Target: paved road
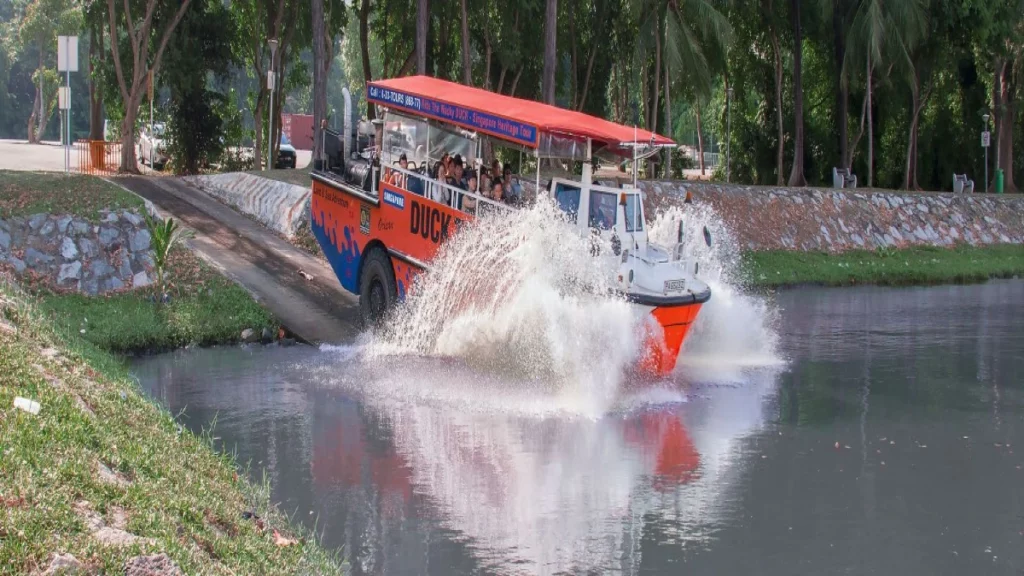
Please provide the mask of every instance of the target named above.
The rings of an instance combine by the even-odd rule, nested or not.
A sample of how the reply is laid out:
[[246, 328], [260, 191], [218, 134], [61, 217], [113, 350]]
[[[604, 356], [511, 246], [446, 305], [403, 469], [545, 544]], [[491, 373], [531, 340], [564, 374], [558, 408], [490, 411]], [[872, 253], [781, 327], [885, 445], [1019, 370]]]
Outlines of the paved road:
[[[360, 331], [357, 299], [341, 288], [329, 266], [290, 244], [265, 228], [199, 191], [174, 178], [131, 176], [110, 179], [143, 197], [196, 232], [191, 244], [198, 253], [249, 291], [292, 331], [303, 340], [316, 343], [344, 343], [353, 341]], [[299, 271], [312, 275], [309, 281]]]
[[[33, 145], [24, 141], [14, 140], [0, 140], [0, 169], [22, 171], [46, 171], [63, 172], [65, 168], [65, 149], [56, 142], [49, 142]], [[72, 168], [75, 163], [77, 151], [72, 148], [71, 153]]]

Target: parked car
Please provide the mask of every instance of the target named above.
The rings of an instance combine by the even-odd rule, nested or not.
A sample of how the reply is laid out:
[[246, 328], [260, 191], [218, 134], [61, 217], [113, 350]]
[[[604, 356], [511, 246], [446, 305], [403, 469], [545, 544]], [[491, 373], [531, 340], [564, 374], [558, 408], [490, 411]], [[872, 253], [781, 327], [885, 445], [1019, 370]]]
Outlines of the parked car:
[[144, 164], [148, 164], [152, 168], [162, 170], [167, 160], [166, 150], [164, 138], [165, 136], [165, 124], [161, 123], [154, 123], [151, 131], [148, 126], [142, 128], [139, 140], [139, 153], [140, 161]]
[[287, 135], [282, 133], [279, 147], [279, 151], [275, 165], [275, 168], [287, 168], [294, 169], [296, 168], [297, 158], [296, 150], [292, 145]]

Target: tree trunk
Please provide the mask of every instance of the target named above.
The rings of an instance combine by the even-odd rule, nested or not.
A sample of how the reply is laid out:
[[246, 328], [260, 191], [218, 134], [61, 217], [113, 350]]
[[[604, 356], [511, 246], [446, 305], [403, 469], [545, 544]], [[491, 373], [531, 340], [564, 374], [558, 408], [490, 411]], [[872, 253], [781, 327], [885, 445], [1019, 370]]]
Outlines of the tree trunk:
[[658, 104], [660, 93], [660, 82], [662, 66], [661, 67], [662, 53], [661, 30], [659, 22], [655, 35], [655, 63], [653, 73], [653, 89], [651, 95], [651, 101], [649, 129], [652, 133], [656, 133], [658, 124]]
[[546, 0], [546, 9], [544, 27], [544, 42], [545, 46], [542, 82], [542, 99], [544, 103], [555, 105], [557, 56], [556, 52], [557, 30], [557, 0]]
[[853, 164], [856, 152], [859, 146], [859, 142], [863, 136], [865, 128], [867, 109], [867, 100], [866, 96], [863, 100], [858, 133], [851, 144], [848, 148], [848, 158], [845, 162], [845, 166], [847, 169], [852, 171]]
[[[56, 98], [56, 93], [59, 89], [58, 86], [54, 86], [54, 96], [48, 103], [47, 99], [45, 87], [42, 80], [42, 73], [45, 72], [45, 66], [43, 60], [44, 51], [42, 41], [40, 44], [40, 77], [39, 81], [40, 103], [40, 114], [37, 119], [36, 138], [36, 142], [41, 142], [45, 134], [49, 119], [52, 113], [52, 106], [53, 102]], [[59, 140], [63, 143], [63, 135]]]
[[521, 65], [517, 71], [510, 88], [508, 95], [515, 96], [515, 91], [525, 67]]
[[921, 110], [919, 81], [916, 72], [912, 72], [911, 77], [912, 101], [912, 115], [909, 130], [904, 179], [903, 188], [907, 190], [917, 189], [917, 138], [919, 115]]
[[794, 84], [793, 88], [794, 96], [794, 120], [795, 124], [794, 137], [794, 153], [793, 164], [788, 183], [790, 187], [806, 186], [806, 179], [804, 173], [804, 132], [803, 109], [802, 68], [802, 26], [800, 14], [800, 8], [801, 0], [792, 0], [794, 38], [793, 69]]
[[1015, 109], [1014, 94], [1015, 90], [1013, 74], [1014, 64], [1013, 60], [1003, 60], [1002, 65], [998, 70], [997, 83], [999, 94], [999, 105], [995, 114], [999, 119], [997, 131], [997, 167], [1003, 170], [1004, 178], [1004, 191], [1008, 193], [1016, 192], [1015, 183], [1013, 177], [1013, 129], [1016, 116]]
[[29, 119], [27, 129], [27, 141], [34, 144], [39, 142], [39, 132], [37, 128], [37, 122], [41, 124], [41, 119], [43, 115], [42, 85], [44, 74], [44, 56], [42, 43], [39, 47], [38, 64], [35, 85], [35, 99], [33, 105], [32, 112]]
[[838, 166], [842, 166], [848, 154], [848, 121], [849, 87], [842, 77], [842, 71], [846, 48], [846, 25], [843, 20], [844, 14], [842, 9], [842, 2], [837, 2], [833, 9], [832, 21], [833, 26], [834, 44], [833, 48], [835, 61], [837, 69], [836, 76], [837, 94], [837, 117], [839, 156]]
[[588, 96], [594, 62], [597, 52], [597, 45], [591, 47], [581, 95], [576, 108], [579, 112], [583, 110]]
[[569, 33], [571, 41], [570, 62], [570, 88], [569, 109], [576, 109], [578, 94], [578, 63], [577, 36], [575, 24], [575, 18], [576, 6], [570, 5], [568, 9], [569, 15]]
[[[472, 85], [472, 74], [469, 33], [468, 20], [467, 0], [461, 0], [461, 26], [463, 83], [468, 86]], [[489, 76], [489, 68], [485, 73]]]
[[[665, 133], [672, 139], [672, 116], [670, 94], [670, 76], [667, 58], [664, 65], [664, 72], [665, 76], [664, 80], [665, 104], [664, 108], [665, 116]], [[665, 148], [666, 159], [665, 166], [665, 179], [672, 179], [672, 155], [675, 148]]]
[[784, 162], [784, 125], [783, 102], [783, 58], [776, 31], [773, 26], [770, 31], [770, 36], [773, 48], [775, 65], [775, 102], [778, 134], [776, 166], [777, 176], [776, 185], [781, 186], [785, 185]]
[[868, 143], [867, 188], [873, 188], [873, 162], [874, 158], [873, 127], [872, 92], [872, 72], [870, 52], [867, 57], [868, 62], [867, 67], [866, 92], [867, 104], [867, 127]]
[[[502, 66], [497, 83], [495, 92], [502, 93], [503, 88], [504, 86], [504, 82], [507, 71], [507, 67]], [[489, 89], [489, 80], [488, 84], [485, 88]]]
[[[416, 36], [417, 70], [417, 74], [424, 75], [427, 73], [427, 37], [429, 30], [429, 11], [428, 0], [418, 0], [417, 5]], [[364, 0], [364, 4], [368, 4], [368, 0]]]
[[[359, 16], [359, 25], [360, 47], [364, 81], [367, 86], [372, 80], [371, 65], [369, 51], [369, 36], [368, 21], [370, 9], [370, 0], [361, 0]], [[367, 103], [367, 118], [370, 120], [376, 119], [375, 110], [372, 104]], [[417, 59], [419, 55], [417, 52]]]
[[695, 104], [696, 127], [698, 150], [698, 162], [702, 177], [706, 175], [706, 171], [704, 159], [704, 149], [699, 99]]
[[[110, 47], [118, 84], [124, 104], [125, 117], [122, 123], [121, 144], [122, 148], [119, 172], [139, 173], [135, 150], [135, 122], [141, 101], [146, 92], [146, 78], [151, 72], [155, 77], [159, 70], [163, 53], [172, 33], [180, 22], [191, 0], [182, 0], [172, 19], [165, 24], [157, 47], [152, 66], [145, 66], [149, 59], [150, 37], [153, 16], [157, 0], [148, 0], [145, 18], [138, 29], [130, 13], [125, 14], [127, 33], [132, 49], [133, 57], [132, 75], [130, 85], [126, 79], [121, 61], [118, 38], [117, 17], [114, 0], [108, 0], [109, 33], [111, 38]], [[131, 3], [125, 3], [126, 10]]]
[[100, 141], [105, 139], [104, 126], [104, 115], [103, 92], [102, 87], [98, 85], [95, 76], [96, 72], [95, 67], [96, 61], [101, 58], [104, 51], [103, 41], [104, 35], [102, 26], [90, 26], [89, 90], [90, 112], [90, 140]]
[[[266, 90], [260, 89], [257, 93], [256, 105], [254, 113], [254, 123], [255, 127], [254, 146], [253, 169], [259, 170], [262, 162], [266, 157], [263, 144], [264, 137], [263, 130], [263, 121], [266, 111]], [[265, 84], [265, 77], [263, 83]]]
[[490, 85], [490, 74], [492, 54], [492, 47], [488, 38], [485, 49], [485, 88], [489, 89]]
[[326, 56], [328, 39], [325, 28], [326, 24], [324, 14], [324, 0], [311, 0], [311, 11], [313, 38], [312, 42], [313, 46], [313, 155], [314, 166], [317, 159], [321, 159], [323, 154], [322, 138], [324, 134], [320, 124], [326, 121], [327, 109], [327, 82], [328, 68], [330, 64]]

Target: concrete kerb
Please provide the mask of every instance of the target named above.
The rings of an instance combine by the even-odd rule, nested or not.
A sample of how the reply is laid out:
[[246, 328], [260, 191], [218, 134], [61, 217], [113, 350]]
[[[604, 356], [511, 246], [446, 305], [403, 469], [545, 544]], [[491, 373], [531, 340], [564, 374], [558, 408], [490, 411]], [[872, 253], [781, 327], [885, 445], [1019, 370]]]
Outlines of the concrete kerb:
[[226, 173], [222, 174], [193, 176], [182, 178], [186, 183], [203, 192], [255, 219], [267, 227], [289, 238], [293, 238], [300, 229], [308, 223], [306, 218], [311, 196], [311, 188], [244, 173]]

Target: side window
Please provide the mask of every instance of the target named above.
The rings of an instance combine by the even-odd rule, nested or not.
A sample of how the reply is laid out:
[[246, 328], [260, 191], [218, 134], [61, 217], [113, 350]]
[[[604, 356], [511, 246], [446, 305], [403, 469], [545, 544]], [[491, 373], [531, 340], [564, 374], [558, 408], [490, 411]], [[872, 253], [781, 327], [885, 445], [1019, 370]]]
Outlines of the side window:
[[[639, 202], [639, 195], [635, 194], [629, 194], [626, 196], [625, 215], [625, 227], [627, 232], [642, 231], [644, 228], [643, 216]], [[637, 220], [634, 229], [634, 218]]]
[[593, 228], [610, 229], [614, 227], [616, 223], [616, 203], [617, 195], [613, 193], [591, 191], [590, 198], [589, 221], [589, 226]]
[[580, 194], [580, 188], [562, 183], [556, 183], [555, 194], [555, 198], [560, 209], [568, 214], [570, 221], [574, 223], [577, 221], [577, 215], [579, 210]]

